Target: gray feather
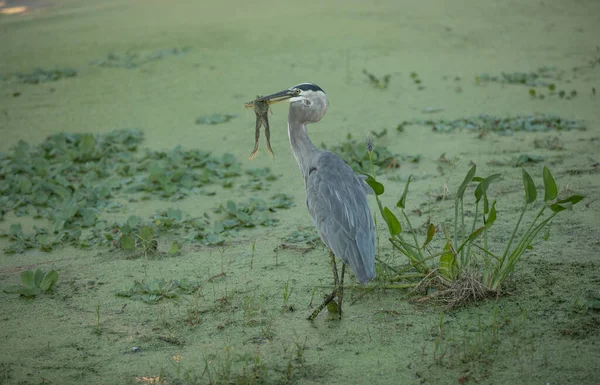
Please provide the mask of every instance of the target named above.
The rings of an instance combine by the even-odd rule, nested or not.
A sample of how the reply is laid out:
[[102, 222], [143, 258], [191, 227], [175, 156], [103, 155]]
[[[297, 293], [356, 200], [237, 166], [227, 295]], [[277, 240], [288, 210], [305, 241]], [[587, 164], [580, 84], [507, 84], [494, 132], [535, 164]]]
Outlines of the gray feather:
[[352, 169], [336, 155], [327, 151], [318, 151], [311, 163], [311, 168], [305, 176], [308, 208], [314, 223], [323, 241], [333, 252], [337, 257], [350, 266], [356, 277], [364, 284], [375, 277], [375, 234], [373, 221], [366, 197], [368, 185], [354, 173]]

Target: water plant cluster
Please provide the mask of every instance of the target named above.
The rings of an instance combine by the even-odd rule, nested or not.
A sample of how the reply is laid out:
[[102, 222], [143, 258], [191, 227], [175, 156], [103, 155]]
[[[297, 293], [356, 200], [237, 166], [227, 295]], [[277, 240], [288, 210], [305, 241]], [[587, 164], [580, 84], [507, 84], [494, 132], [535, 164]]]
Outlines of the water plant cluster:
[[0, 153], [0, 219], [9, 214], [47, 220], [49, 226], [35, 226], [32, 233], [26, 233], [20, 224], [13, 224], [2, 235], [12, 240], [5, 252], [16, 253], [33, 247], [47, 252], [59, 245], [69, 244], [78, 247], [90, 247], [97, 244], [113, 244], [128, 249], [140, 235], [143, 228], [152, 227], [154, 235], [181, 230], [188, 240], [197, 240], [207, 244], [219, 244], [242, 228], [260, 225], [267, 226], [275, 224], [276, 219], [271, 217], [276, 210], [291, 207], [293, 203], [288, 195], [278, 194], [269, 199], [253, 198], [248, 202], [231, 202], [215, 207], [212, 217], [206, 213], [198, 217], [183, 218], [181, 211], [174, 209], [161, 212], [143, 220], [134, 216], [122, 223], [105, 219], [107, 213], [120, 213], [124, 208], [123, 203], [156, 199], [174, 201], [193, 195], [215, 195], [218, 189], [233, 188], [240, 179], [239, 187], [252, 184], [254, 191], [278, 178], [268, 169], [242, 170], [241, 165], [232, 154], [215, 155], [201, 150], [188, 150], [178, 146], [167, 151], [141, 150], [139, 146], [143, 140], [143, 132], [134, 128], [99, 134], [80, 134], [62, 133], [51, 136], [35, 147], [21, 141], [7, 153]]

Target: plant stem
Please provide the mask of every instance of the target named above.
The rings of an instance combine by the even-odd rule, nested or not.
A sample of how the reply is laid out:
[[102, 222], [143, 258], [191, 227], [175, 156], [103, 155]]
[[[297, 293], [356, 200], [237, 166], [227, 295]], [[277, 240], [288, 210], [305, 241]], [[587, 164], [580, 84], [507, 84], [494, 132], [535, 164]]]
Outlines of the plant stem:
[[[479, 202], [476, 202], [475, 213], [473, 221], [472, 228], [470, 232], [472, 234], [475, 230], [477, 220], [478, 212], [478, 208]], [[468, 260], [470, 263], [471, 247], [472, 242], [469, 242], [467, 246], [466, 256]], [[467, 265], [467, 261], [464, 260], [460, 263], [463, 267]], [[461, 253], [461, 258], [462, 256], [462, 251]]]
[[406, 220], [409, 227], [409, 229], [413, 237], [415, 247], [417, 250], [420, 261], [421, 259], [422, 261], [423, 257], [420, 247], [419, 249], [419, 244], [415, 233], [409, 219], [404, 210], [403, 208], [401, 211], [403, 215]]
[[528, 205], [529, 204], [525, 203], [517, 223], [512, 233], [508, 243], [503, 254], [499, 265], [498, 268], [501, 268], [504, 263], [505, 260], [514, 239], [519, 226]]

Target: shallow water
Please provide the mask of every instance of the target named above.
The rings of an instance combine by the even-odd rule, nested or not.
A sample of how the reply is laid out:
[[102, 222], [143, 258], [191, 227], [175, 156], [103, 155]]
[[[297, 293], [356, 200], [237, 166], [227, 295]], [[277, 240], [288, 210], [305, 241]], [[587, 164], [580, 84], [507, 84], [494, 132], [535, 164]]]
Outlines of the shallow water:
[[[243, 231], [220, 249], [186, 242], [179, 256], [145, 258], [109, 248], [74, 249], [68, 247], [0, 256], [1, 286], [18, 284], [20, 271], [34, 268], [55, 269], [61, 274], [54, 293], [29, 300], [2, 291], [0, 326], [0, 384], [148, 383], [159, 375], [168, 383], [204, 383], [455, 384], [460, 381], [496, 384], [598, 384], [597, 358], [600, 354], [599, 312], [579, 306], [600, 293], [598, 223], [600, 102], [591, 89], [600, 90], [599, 4], [593, 1], [563, 2], [554, 0], [542, 3], [512, 1], [416, 2], [262, 2], [250, 5], [241, 2], [153, 1], [55, 1], [20, 15], [0, 15], [0, 102], [0, 151], [7, 151], [22, 140], [35, 145], [57, 132], [103, 133], [122, 128], [141, 128], [146, 135], [141, 147], [162, 150], [178, 146], [235, 155], [245, 167], [269, 167], [279, 176], [271, 190], [292, 195], [297, 206], [277, 212], [278, 226]], [[348, 288], [344, 318], [340, 323], [321, 316], [312, 324], [304, 319], [331, 281], [326, 249], [274, 251], [285, 236], [300, 226], [311, 228], [301, 176], [287, 142], [285, 105], [274, 106], [270, 118], [275, 161], [270, 159], [261, 140], [261, 149], [255, 161], [246, 161], [253, 139], [254, 113], [242, 107], [257, 94], [268, 94], [307, 80], [322, 86], [331, 100], [327, 116], [308, 130], [315, 144], [337, 145], [350, 135], [365, 139], [371, 131], [389, 130], [374, 146], [387, 146], [393, 153], [421, 156], [419, 163], [406, 163], [380, 177], [387, 187], [383, 202], [393, 207], [409, 174], [414, 174], [408, 201], [409, 211], [422, 208], [422, 218], [413, 212], [415, 225], [423, 224], [430, 209], [435, 224], [448, 223], [453, 215], [451, 199], [439, 204], [430, 196], [455, 190], [473, 161], [478, 165], [478, 175], [503, 174], [490, 192], [498, 201], [493, 237], [505, 242], [518, 216], [522, 193], [520, 168], [499, 164], [524, 153], [544, 156], [562, 192], [586, 195], [583, 202], [554, 220], [549, 241], [540, 243], [519, 262], [508, 295], [469, 308], [444, 312], [440, 308], [410, 305], [405, 291], [381, 288], [385, 283], [370, 283], [379, 289], [348, 306], [361, 292]], [[483, 113], [504, 117], [535, 113], [550, 113], [587, 122], [587, 131], [479, 135], [465, 130], [437, 134], [424, 126], [410, 125], [401, 134], [394, 129], [401, 121], [416, 119], [453, 119]], [[578, 95], [571, 100], [549, 96], [543, 100], [531, 98], [526, 86], [474, 82], [479, 74], [534, 70], [547, 64], [565, 72], [556, 85]], [[176, 202], [148, 201], [127, 204], [117, 217], [148, 216], [160, 208], [175, 207], [194, 217], [229, 199], [238, 200], [260, 195], [240, 188], [239, 183], [231, 189], [215, 188], [215, 196], [197, 195]], [[114, 295], [139, 279], [198, 279], [204, 284], [198, 294], [151, 305]], [[91, 64], [113, 52], [151, 53], [165, 48], [191, 49], [183, 56], [168, 56], [133, 69], [109, 68]], [[17, 83], [10, 75], [38, 68], [73, 67], [79, 72], [76, 77], [34, 85]], [[239, 117], [215, 126], [195, 125], [196, 117], [235, 112]], [[30, 230], [37, 221], [7, 213], [0, 222], [1, 231], [18, 222]], [[362, 69], [379, 76], [392, 74], [388, 89], [372, 88]], [[386, 230], [379, 219], [380, 257], [400, 259], [385, 240]], [[556, 138], [566, 148], [561, 151], [534, 147], [534, 141]], [[541, 180], [541, 164], [527, 167], [537, 182]], [[409, 74], [416, 72], [425, 88], [420, 90]], [[421, 112], [427, 108], [443, 109], [433, 115]], [[158, 249], [169, 249], [168, 241], [160, 241]], [[438, 162], [442, 153], [453, 165]], [[283, 300], [286, 284], [290, 299]]]

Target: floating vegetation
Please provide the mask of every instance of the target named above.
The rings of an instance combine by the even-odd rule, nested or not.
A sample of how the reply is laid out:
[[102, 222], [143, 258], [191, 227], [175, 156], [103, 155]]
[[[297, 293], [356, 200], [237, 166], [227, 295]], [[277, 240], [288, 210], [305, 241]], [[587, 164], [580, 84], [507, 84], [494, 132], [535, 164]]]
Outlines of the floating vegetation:
[[22, 284], [21, 286], [15, 285], [4, 289], [5, 292], [12, 293], [17, 293], [25, 297], [35, 297], [40, 294], [50, 292], [58, 280], [59, 276], [55, 270], [52, 270], [46, 273], [39, 269], [38, 268], [35, 272], [31, 270], [26, 270], [21, 273], [21, 280]]
[[224, 230], [229, 230], [246, 227], [265, 226], [273, 226], [277, 221], [270, 214], [278, 209], [286, 209], [295, 205], [291, 196], [279, 193], [271, 197], [268, 202], [259, 198], [251, 198], [246, 201], [236, 203], [230, 200], [214, 211], [218, 214], [225, 214], [225, 218], [221, 221], [215, 222], [215, 232], [221, 232]]
[[153, 279], [149, 281], [135, 281], [132, 287], [126, 290], [120, 291], [116, 293], [117, 296], [130, 298], [136, 300], [140, 300], [149, 304], [156, 304], [162, 300], [176, 298], [184, 294], [192, 294], [200, 288], [201, 284], [199, 281], [186, 279], [178, 280]]
[[576, 90], [572, 90], [569, 92], [562, 90], [556, 91], [556, 87], [553, 83], [547, 86], [549, 93], [545, 94], [533, 88], [529, 89], [529, 94], [532, 99], [544, 100], [547, 96], [551, 97], [553, 96], [557, 96], [561, 99], [570, 100], [576, 97], [578, 93]]
[[543, 162], [546, 159], [542, 156], [530, 154], [522, 154], [508, 161], [492, 160], [487, 164], [498, 166], [507, 166], [520, 167], [534, 164]]
[[387, 89], [389, 85], [389, 83], [391, 79], [391, 74], [387, 74], [380, 78], [367, 71], [366, 69], [363, 69], [363, 74], [367, 77], [369, 81], [372, 86], [378, 89]]
[[314, 228], [308, 228], [302, 229], [295, 230], [283, 238], [285, 243], [298, 244], [306, 244], [310, 246], [315, 247], [322, 243], [320, 237]]
[[[71, 68], [62, 68], [48, 69], [36, 68], [35, 70], [29, 73], [16, 73], [13, 77], [17, 81], [21, 83], [28, 84], [36, 84], [48, 82], [57, 81], [61, 79], [74, 77], [77, 75], [77, 71]], [[11, 77], [6, 77], [7, 80], [11, 78]], [[0, 80], [2, 80], [1, 76]]]
[[[355, 172], [363, 174], [371, 173], [371, 166], [369, 156], [367, 149], [367, 141], [358, 141], [354, 139], [348, 134], [346, 141], [339, 145], [328, 148], [323, 142], [322, 147], [325, 149], [335, 153], [343, 159]], [[372, 153], [373, 159], [373, 164], [377, 173], [382, 172], [388, 169], [399, 167], [401, 161], [419, 162], [420, 156], [403, 156], [393, 153], [383, 146], [374, 146]], [[384, 136], [386, 132], [382, 132], [379, 136]]]
[[225, 123], [237, 117], [239, 115], [230, 113], [222, 114], [215, 113], [209, 116], [202, 116], [196, 119], [196, 124], [205, 125], [214, 125], [218, 124]]
[[552, 83], [547, 80], [550, 79], [560, 79], [560, 74], [555, 67], [549, 66], [543, 66], [532, 72], [503, 72], [499, 75], [482, 74], [476, 77], [475, 80], [477, 84], [493, 82], [496, 82], [504, 84], [516, 84], [525, 85], [531, 87], [548, 86]]
[[533, 143], [535, 148], [542, 148], [552, 150], [564, 150], [565, 148], [564, 144], [562, 143], [558, 137], [554, 137], [550, 139], [535, 139]]
[[250, 178], [249, 182], [241, 186], [245, 190], [263, 190], [267, 187], [264, 183], [265, 181], [268, 182], [274, 181], [278, 179], [278, 176], [272, 173], [271, 169], [267, 167], [263, 168], [255, 168], [247, 170], [246, 169], [246, 173]]
[[190, 49], [188, 46], [180, 49], [176, 48], [170, 48], [157, 50], [145, 55], [133, 52], [128, 52], [124, 54], [109, 53], [107, 57], [104, 59], [92, 61], [91, 64], [103, 67], [118, 68], [133, 69], [138, 68], [150, 62], [162, 59], [168, 57], [178, 57], [186, 55]]
[[416, 72], [411, 72], [410, 75], [410, 77], [414, 84], [418, 86], [418, 90], [424, 90], [425, 88], [425, 87], [422, 83], [422, 81], [419, 76]]
[[567, 119], [551, 114], [541, 114], [525, 115], [510, 117], [501, 117], [483, 114], [477, 116], [461, 118], [452, 120], [442, 119], [435, 120], [429, 119], [424, 120], [420, 119], [408, 121], [404, 121], [397, 126], [398, 132], [403, 132], [406, 126], [415, 125], [430, 126], [434, 132], [451, 132], [457, 129], [461, 129], [473, 131], [488, 131], [495, 132], [502, 135], [511, 135], [517, 132], [547, 132], [553, 130], [563, 131], [574, 130], [584, 130], [587, 128], [584, 122], [575, 120]]
[[[218, 157], [202, 150], [187, 150], [179, 146], [167, 151], [137, 151], [144, 135], [141, 131], [126, 129], [96, 135], [63, 133], [50, 136], [37, 147], [21, 141], [7, 153], [0, 153], [0, 221], [7, 214], [45, 219], [51, 224], [46, 228], [34, 227], [31, 233], [25, 232], [19, 224], [14, 224], [0, 234], [11, 241], [4, 252], [19, 253], [32, 248], [47, 252], [58, 246], [67, 244], [77, 247], [90, 247], [94, 245], [109, 245], [126, 250], [156, 251], [156, 237], [164, 233], [185, 233], [188, 239], [210, 245], [221, 244], [231, 233], [221, 226], [215, 230], [208, 217], [182, 219], [181, 211], [166, 211], [146, 220], [131, 218], [125, 223], [102, 221], [102, 213], [121, 212], [123, 200], [134, 201], [154, 199], [179, 200], [191, 194], [216, 195], [211, 191], [205, 191], [206, 187], [220, 184], [224, 187], [233, 187], [233, 179], [244, 175], [240, 164], [232, 154], [224, 154]], [[276, 195], [267, 203], [257, 208], [271, 212], [294, 204], [288, 196]], [[256, 169], [248, 172], [251, 184], [259, 185], [274, 178], [268, 169]]]

